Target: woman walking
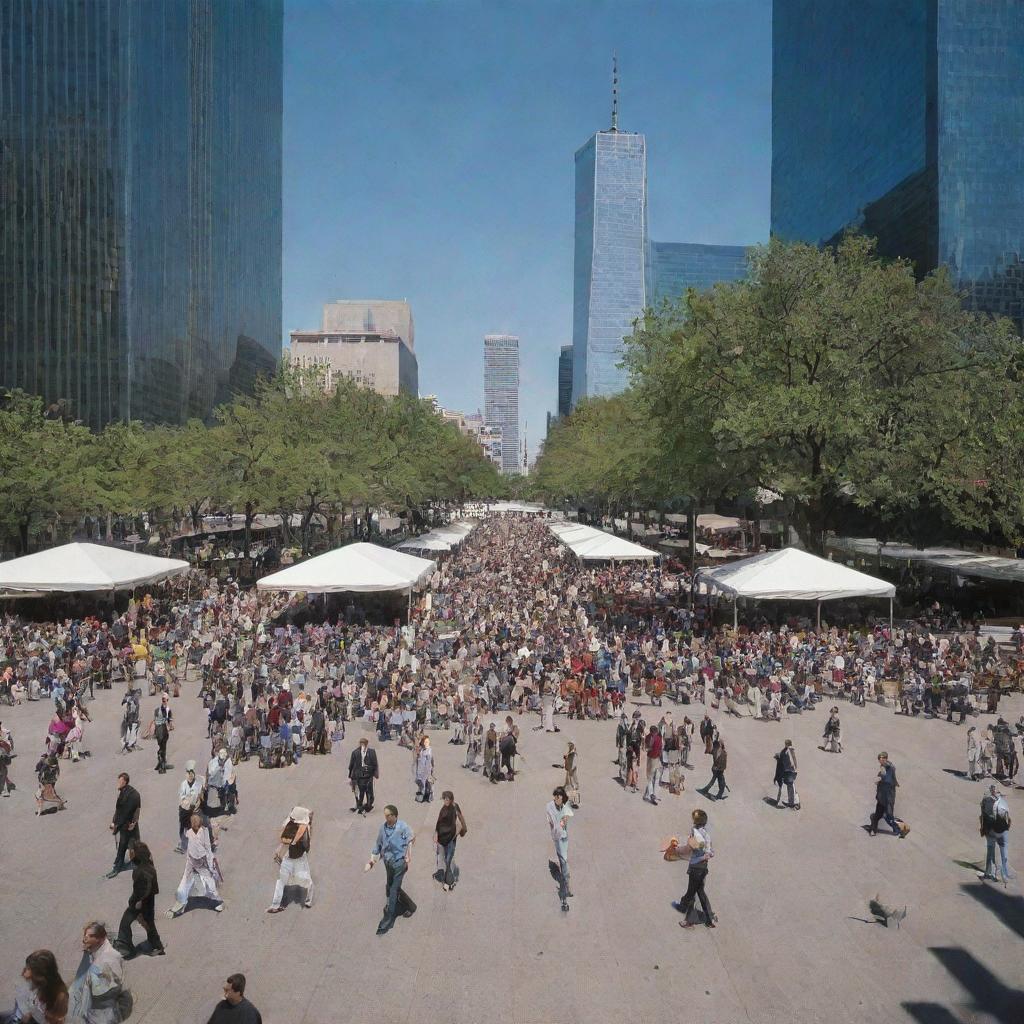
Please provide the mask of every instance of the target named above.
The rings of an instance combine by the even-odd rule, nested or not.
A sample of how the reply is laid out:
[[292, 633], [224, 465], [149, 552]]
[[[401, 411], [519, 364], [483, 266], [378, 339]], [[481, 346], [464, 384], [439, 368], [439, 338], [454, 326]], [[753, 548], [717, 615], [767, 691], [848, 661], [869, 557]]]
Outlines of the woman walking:
[[285, 887], [291, 883], [305, 888], [304, 908], [311, 908], [313, 903], [314, 884], [311, 876], [308, 859], [311, 843], [311, 826], [312, 812], [304, 807], [295, 805], [283, 826], [279, 838], [279, 846], [274, 855], [275, 862], [281, 866], [271, 903], [266, 912], [272, 914], [281, 913]]
[[842, 753], [841, 728], [838, 707], [832, 707], [830, 711], [830, 715], [826, 723], [823, 735], [824, 744], [821, 749], [828, 752]]
[[578, 777], [578, 756], [574, 742], [568, 742], [567, 750], [563, 758], [565, 774], [564, 787], [568, 794], [571, 806], [575, 809], [580, 806], [580, 789]]
[[968, 771], [968, 778], [973, 781], [982, 777], [982, 773], [980, 769], [980, 763], [981, 750], [977, 740], [975, 726], [970, 726], [967, 732], [967, 749]]
[[45, 1024], [64, 1020], [68, 1012], [69, 996], [67, 987], [60, 975], [54, 954], [50, 950], [41, 949], [30, 953], [26, 959], [22, 975], [24, 983], [17, 987], [13, 1014], [3, 1016], [4, 1020], [37, 1024]]
[[67, 803], [57, 792], [55, 787], [60, 775], [60, 767], [57, 755], [51, 754], [40, 759], [36, 766], [38, 785], [36, 796], [37, 807], [36, 816], [41, 814], [55, 806], [57, 810], [63, 810]]
[[459, 873], [453, 862], [457, 839], [465, 836], [469, 830], [460, 807], [455, 801], [452, 791], [442, 791], [442, 804], [435, 826], [435, 842], [444, 861], [442, 889], [447, 892], [454, 889]]
[[430, 747], [429, 737], [421, 736], [418, 746], [414, 764], [414, 777], [417, 788], [416, 801], [430, 802], [432, 798], [432, 787], [435, 777], [433, 752]]

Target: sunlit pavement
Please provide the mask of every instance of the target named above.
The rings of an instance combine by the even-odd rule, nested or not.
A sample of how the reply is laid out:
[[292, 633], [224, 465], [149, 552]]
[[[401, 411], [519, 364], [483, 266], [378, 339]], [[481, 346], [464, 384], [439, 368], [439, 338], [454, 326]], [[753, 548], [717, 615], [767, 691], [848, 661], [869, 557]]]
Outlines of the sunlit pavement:
[[[240, 813], [224, 821], [219, 852], [228, 907], [220, 916], [198, 907], [176, 920], [156, 919], [169, 955], [137, 958], [127, 968], [139, 1023], [206, 1022], [227, 974], [241, 970], [266, 1024], [326, 1024], [333, 1021], [614, 1022], [662, 1019], [723, 1022], [1020, 1021], [1024, 984], [1024, 902], [1018, 882], [1007, 888], [979, 883], [974, 866], [985, 861], [977, 814], [983, 787], [946, 771], [965, 769], [966, 727], [894, 716], [890, 709], [842, 706], [845, 754], [818, 751], [825, 716], [822, 709], [776, 724], [717, 716], [729, 749], [729, 799], [718, 803], [693, 792], [710, 779], [709, 760], [695, 743], [686, 794], [651, 805], [617, 785], [612, 722], [559, 722], [559, 735], [532, 731], [539, 718], [522, 718], [522, 770], [514, 783], [491, 784], [461, 767], [466, 747], [448, 745], [448, 733], [432, 732], [438, 767], [436, 793], [452, 788], [470, 826], [455, 855], [461, 882], [449, 895], [434, 880], [433, 823], [439, 806], [414, 803], [411, 754], [392, 743], [380, 746], [382, 775], [371, 820], [352, 814], [345, 767], [363, 725], [354, 726], [329, 757], [304, 757], [299, 767], [264, 772], [253, 760], [239, 766]], [[130, 873], [105, 881], [114, 853], [109, 831], [116, 773], [125, 768], [143, 795], [142, 835], [154, 852], [161, 888], [157, 910], [169, 907], [184, 863], [176, 852], [176, 793], [186, 759], [209, 757], [204, 713], [192, 686], [174, 704], [177, 726], [170, 743], [171, 773], [157, 775], [152, 741], [131, 756], [118, 755], [119, 690], [98, 694], [85, 740], [93, 755], [76, 765], [63, 761], [59, 790], [70, 802], [64, 812], [34, 817], [34, 765], [50, 710], [44, 703], [1, 709], [20, 753], [10, 771], [19, 791], [0, 803], [0, 993], [9, 1005], [26, 952], [51, 947], [69, 983], [77, 966], [82, 923], [97, 916], [115, 930], [130, 889]], [[661, 860], [660, 841], [683, 830], [694, 805], [708, 809], [716, 852], [707, 884], [719, 928], [682, 930], [671, 902], [685, 890], [685, 866]], [[419, 833], [406, 886], [420, 909], [382, 938], [374, 935], [384, 897], [384, 871], [362, 872], [387, 802]], [[293, 902], [279, 915], [266, 915], [274, 884], [277, 831], [295, 803], [315, 809], [311, 864], [318, 891], [312, 910]], [[568, 738], [579, 747], [582, 805], [571, 823], [572, 911], [560, 912], [544, 812]], [[896, 811], [913, 827], [905, 841], [862, 829], [873, 806], [875, 754], [888, 749], [900, 777]], [[772, 755], [788, 736], [797, 745], [802, 811], [778, 810], [763, 800], [774, 795]], [[1011, 793], [1011, 861], [1024, 868], [1024, 789]], [[867, 904], [876, 894], [887, 904], [910, 908], [900, 930], [873, 923]], [[668, 704], [643, 710], [651, 721], [670, 709], [678, 721], [689, 708]], [[1009, 721], [1024, 709], [1019, 696], [1000, 708]], [[156, 700], [143, 700], [147, 719]]]

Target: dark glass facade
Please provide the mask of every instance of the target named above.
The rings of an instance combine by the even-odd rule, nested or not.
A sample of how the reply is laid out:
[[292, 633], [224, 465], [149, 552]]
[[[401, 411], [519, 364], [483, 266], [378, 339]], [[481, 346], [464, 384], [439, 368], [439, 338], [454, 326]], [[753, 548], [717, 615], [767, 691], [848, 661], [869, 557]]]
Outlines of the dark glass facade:
[[0, 6], [0, 183], [5, 211], [0, 231], [0, 384], [39, 393], [49, 402], [66, 399], [72, 414], [95, 428], [118, 419], [179, 422], [191, 416], [208, 417], [214, 405], [274, 368], [281, 350], [281, 200], [282, 0], [9, 0]]
[[558, 400], [557, 413], [558, 417], [568, 416], [571, 411], [572, 403], [573, 357], [573, 345], [561, 346], [558, 363]]
[[1016, 0], [814, 0], [785, 0], [773, 6], [773, 91], [772, 234], [826, 244], [853, 226], [877, 238], [883, 256], [911, 258], [919, 276], [946, 264], [973, 307], [1015, 318], [1019, 329], [1024, 323], [1024, 274], [1021, 267], [1024, 226], [1024, 5]]
[[650, 248], [650, 283], [651, 305], [656, 306], [664, 300], [672, 300], [684, 295], [690, 287], [702, 292], [717, 283], [740, 280], [747, 275], [747, 251], [744, 247], [687, 243], [672, 243], [652, 242]]

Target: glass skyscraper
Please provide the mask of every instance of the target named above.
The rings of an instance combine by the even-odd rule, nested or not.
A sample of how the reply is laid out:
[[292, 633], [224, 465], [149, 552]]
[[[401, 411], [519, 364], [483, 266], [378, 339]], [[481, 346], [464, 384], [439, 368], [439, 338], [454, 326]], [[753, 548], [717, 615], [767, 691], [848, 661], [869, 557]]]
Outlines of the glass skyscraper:
[[824, 243], [835, 241], [850, 225], [878, 238], [882, 256], [910, 258], [919, 276], [947, 264], [971, 307], [1014, 318], [1020, 330], [1024, 324], [1024, 9], [1020, 0], [829, 0], [787, 0], [773, 6], [773, 92], [772, 233], [778, 237]]
[[0, 7], [0, 223], [0, 383], [66, 402], [71, 416], [95, 427], [114, 420], [170, 421], [208, 416], [215, 404], [251, 387], [258, 373], [272, 371], [281, 355], [281, 160], [283, 0], [6, 0]]
[[571, 411], [572, 405], [573, 361], [573, 345], [565, 345], [560, 348], [558, 367], [557, 416], [560, 418], [568, 416]]
[[657, 306], [664, 299], [672, 300], [684, 295], [690, 287], [702, 292], [717, 283], [742, 280], [748, 271], [746, 247], [689, 243], [674, 243], [652, 242], [650, 248], [648, 293], [650, 305]]
[[501, 432], [501, 469], [503, 473], [513, 475], [521, 473], [522, 456], [519, 439], [519, 338], [511, 335], [487, 335], [484, 339], [484, 421], [487, 426], [499, 428]]
[[644, 135], [611, 130], [597, 132], [575, 153], [575, 219], [572, 400], [618, 393], [628, 385], [628, 372], [620, 366], [623, 356], [623, 338], [632, 332], [633, 321], [642, 314], [646, 304], [647, 212], [646, 149]]

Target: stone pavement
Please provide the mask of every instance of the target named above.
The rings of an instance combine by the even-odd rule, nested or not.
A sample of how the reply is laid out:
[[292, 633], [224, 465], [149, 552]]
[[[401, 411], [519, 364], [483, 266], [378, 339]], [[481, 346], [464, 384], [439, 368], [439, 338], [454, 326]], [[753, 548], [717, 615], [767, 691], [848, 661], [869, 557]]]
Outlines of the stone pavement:
[[[355, 725], [330, 757], [307, 757], [295, 768], [262, 772], [254, 760], [239, 766], [240, 814], [225, 821], [219, 853], [229, 903], [223, 915], [196, 908], [175, 921], [157, 917], [169, 955], [137, 959], [127, 967], [139, 1024], [205, 1023], [228, 973], [243, 971], [266, 1024], [327, 1024], [334, 1021], [565, 1024], [673, 1019], [716, 1022], [1002, 1021], [1024, 1021], [1024, 902], [1018, 882], [1006, 889], [978, 882], [974, 866], [985, 857], [976, 821], [983, 787], [950, 773], [965, 769], [965, 728], [841, 704], [845, 754], [819, 752], [823, 709], [776, 724], [719, 717], [729, 751], [730, 799], [715, 803], [692, 791], [710, 778], [708, 759], [696, 744], [686, 794], [650, 806], [615, 782], [613, 723], [559, 721], [559, 735], [531, 731], [538, 718], [522, 718], [524, 767], [516, 782], [493, 785], [460, 767], [466, 751], [435, 731], [438, 789], [452, 788], [468, 819], [469, 835], [458, 844], [461, 884], [447, 895], [431, 877], [436, 862], [431, 833], [439, 805], [414, 803], [410, 752], [384, 744], [376, 809], [391, 801], [418, 834], [407, 887], [420, 909], [381, 939], [374, 934], [384, 900], [384, 868], [362, 871], [383, 815], [366, 820], [351, 813], [345, 766], [364, 725]], [[0, 807], [0, 1009], [7, 1009], [25, 954], [37, 947], [53, 948], [68, 982], [78, 962], [81, 925], [95, 915], [115, 929], [130, 889], [130, 873], [105, 881], [114, 854], [108, 831], [116, 772], [126, 768], [143, 796], [142, 835], [154, 852], [161, 888], [158, 909], [169, 907], [183, 866], [176, 844], [176, 792], [186, 759], [208, 757], [203, 711], [192, 684], [174, 706], [178, 726], [169, 745], [174, 771], [156, 775], [154, 743], [127, 757], [117, 754], [120, 690], [98, 694], [85, 744], [93, 754], [76, 766], [63, 761], [59, 790], [70, 802], [66, 811], [35, 818], [33, 768], [50, 707], [44, 703], [1, 709], [20, 752], [10, 772], [20, 789]], [[707, 887], [720, 927], [684, 931], [671, 904], [685, 889], [685, 865], [661, 860], [661, 839], [684, 832], [691, 808], [707, 808], [716, 850]], [[313, 910], [294, 902], [280, 915], [265, 914], [274, 887], [276, 832], [296, 802], [316, 810], [311, 863], [318, 890]], [[567, 738], [579, 746], [582, 806], [571, 823], [572, 911], [563, 915], [549, 868], [552, 851], [544, 815]], [[906, 841], [862, 829], [873, 804], [876, 753], [888, 749], [901, 779], [896, 809], [913, 827]], [[775, 752], [791, 737], [799, 754], [800, 813], [769, 807]], [[872, 923], [867, 904], [873, 896], [910, 910], [900, 930]], [[1024, 789], [1009, 794], [1015, 825], [1010, 858], [1024, 868]], [[645, 709], [650, 721], [670, 709], [678, 721], [688, 708]], [[1024, 710], [1017, 697], [1002, 706], [1007, 718]], [[147, 718], [156, 700], [143, 699]]]

